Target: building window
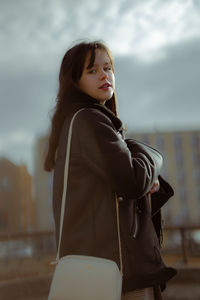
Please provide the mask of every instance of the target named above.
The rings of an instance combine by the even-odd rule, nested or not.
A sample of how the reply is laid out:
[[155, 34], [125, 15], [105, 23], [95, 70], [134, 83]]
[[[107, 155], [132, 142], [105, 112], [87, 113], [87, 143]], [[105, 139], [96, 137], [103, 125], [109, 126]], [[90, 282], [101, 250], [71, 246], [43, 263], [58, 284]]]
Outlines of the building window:
[[181, 135], [177, 134], [175, 134], [174, 137], [174, 144], [175, 148], [178, 148], [179, 150], [182, 149], [182, 139]]
[[182, 169], [184, 165], [183, 148], [182, 137], [179, 135], [175, 135], [174, 138], [174, 143], [175, 155], [175, 159], [178, 169]]
[[195, 149], [199, 148], [200, 145], [199, 138], [198, 134], [194, 133], [191, 135], [191, 144], [194, 148]]
[[190, 139], [192, 150], [192, 160], [195, 167], [196, 165], [196, 164], [200, 165], [200, 145], [199, 136], [196, 134], [192, 134], [191, 137], [191, 141]]
[[198, 186], [197, 189], [197, 193], [198, 205], [200, 209], [200, 186]]
[[200, 166], [195, 167], [197, 168], [194, 167], [193, 172], [193, 177], [194, 181], [197, 183], [197, 187], [200, 181]]
[[158, 134], [157, 133], [155, 139], [156, 143], [156, 147], [158, 147], [158, 149], [162, 152], [164, 152], [165, 148], [165, 146], [164, 137], [162, 135]]
[[3, 176], [0, 181], [0, 191], [3, 191], [10, 190], [11, 186], [10, 185], [9, 180], [7, 176]]
[[0, 229], [6, 229], [8, 225], [8, 217], [7, 213], [3, 212], [0, 212]]
[[145, 134], [144, 133], [141, 137], [142, 142], [143, 142], [149, 145], [150, 143], [149, 136]]
[[195, 184], [195, 192], [196, 198], [198, 202], [199, 208], [200, 206], [200, 184], [199, 186], [200, 180], [200, 140], [199, 133], [195, 133], [191, 134], [191, 139], [190, 139], [192, 151], [193, 172], [193, 177]]
[[182, 169], [178, 171], [176, 175], [177, 179], [177, 181], [180, 186], [185, 185], [185, 174]]

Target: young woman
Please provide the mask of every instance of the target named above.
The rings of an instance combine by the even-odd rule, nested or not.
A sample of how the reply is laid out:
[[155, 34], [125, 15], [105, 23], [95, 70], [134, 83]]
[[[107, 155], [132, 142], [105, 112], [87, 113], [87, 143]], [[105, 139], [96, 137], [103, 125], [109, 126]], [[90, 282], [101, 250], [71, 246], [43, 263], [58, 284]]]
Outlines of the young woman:
[[[131, 139], [124, 139], [122, 122], [117, 116], [114, 69], [112, 56], [108, 48], [102, 42], [83, 42], [76, 45], [67, 51], [62, 61], [59, 77], [59, 87], [55, 112], [52, 121], [52, 127], [49, 139], [49, 147], [45, 162], [45, 171], [54, 171], [53, 190], [53, 206], [57, 243], [58, 239], [60, 211], [63, 185], [63, 174], [69, 125], [73, 116], [80, 108], [84, 108], [77, 116], [74, 122], [70, 155], [66, 211], [64, 220], [63, 231], [60, 253], [61, 257], [68, 254], [74, 254], [94, 256], [113, 260], [120, 266], [115, 200], [117, 194], [119, 204], [120, 224], [123, 270], [123, 292], [122, 299], [160, 299], [159, 287], [163, 288], [166, 281], [175, 275], [175, 269], [166, 267], [160, 255], [159, 249], [160, 245], [161, 219], [160, 208], [173, 194], [172, 188], [159, 176], [163, 158], [159, 152]], [[147, 193], [152, 193], [151, 203], [148, 202]]]

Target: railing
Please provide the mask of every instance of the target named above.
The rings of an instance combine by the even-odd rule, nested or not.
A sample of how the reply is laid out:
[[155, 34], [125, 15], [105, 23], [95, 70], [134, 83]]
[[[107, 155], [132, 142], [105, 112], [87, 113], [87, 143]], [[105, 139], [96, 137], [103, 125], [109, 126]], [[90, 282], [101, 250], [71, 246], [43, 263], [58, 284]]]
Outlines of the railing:
[[54, 233], [53, 231], [36, 231], [32, 232], [27, 232], [5, 233], [0, 233], [0, 259], [5, 257], [10, 259], [14, 258], [25, 257], [40, 257], [44, 255], [49, 254], [55, 253], [56, 249]]
[[[164, 227], [164, 233], [166, 236], [166, 246], [164, 247], [164, 252], [170, 252], [170, 247], [167, 246], [168, 243], [169, 245], [170, 240], [170, 236], [171, 236], [176, 232], [178, 232], [180, 242], [178, 243], [180, 247], [182, 260], [183, 264], [187, 264], [188, 263], [188, 259], [191, 255], [192, 256], [200, 257], [200, 225], [195, 225], [197, 226], [168, 226]], [[174, 248], [174, 253], [177, 252], [177, 247], [176, 243], [175, 243]], [[174, 241], [173, 239], [172, 243], [176, 241]], [[174, 247], [172, 246], [171, 246], [172, 249]]]
[[[0, 233], [0, 260], [7, 258], [11, 259], [15, 257], [31, 257], [35, 257], [39, 258], [49, 254], [54, 255], [56, 251], [56, 246], [54, 232], [49, 230], [49, 231], [20, 232], [16, 233]], [[193, 256], [200, 256], [200, 226], [168, 226], [164, 228], [164, 242], [163, 253], [170, 254], [177, 254], [181, 255], [182, 262], [187, 265], [188, 261], [188, 257], [192, 255]]]
[[24, 232], [8, 233], [0, 233], [0, 241], [17, 240], [23, 239], [26, 238], [31, 238], [29, 237], [35, 238], [45, 236], [51, 236], [55, 233], [54, 232], [49, 230], [50, 231], [40, 231]]
[[0, 242], [2, 241], [15, 240], [19, 240], [29, 238], [35, 238], [47, 236], [51, 236], [55, 233], [54, 232], [49, 230], [47, 231], [40, 231], [24, 232], [20, 232], [12, 233], [8, 232], [0, 233]]

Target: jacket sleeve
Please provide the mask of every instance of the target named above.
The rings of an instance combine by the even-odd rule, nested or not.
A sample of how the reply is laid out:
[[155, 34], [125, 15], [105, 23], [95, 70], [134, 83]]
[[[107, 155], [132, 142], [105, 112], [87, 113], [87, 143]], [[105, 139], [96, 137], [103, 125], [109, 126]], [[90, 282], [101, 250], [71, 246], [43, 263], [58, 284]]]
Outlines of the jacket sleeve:
[[85, 163], [92, 171], [97, 173], [112, 186], [113, 190], [120, 196], [131, 199], [136, 199], [141, 197], [148, 192], [151, 188], [160, 171], [162, 164], [162, 155], [154, 155], [145, 151], [144, 147], [135, 143], [128, 148], [127, 144], [116, 130], [110, 119], [105, 115], [96, 109], [91, 108], [81, 111], [74, 124], [74, 130], [78, 135], [79, 142], [82, 158]]
[[169, 199], [170, 198], [174, 195], [174, 191], [173, 189], [168, 182], [164, 180], [161, 176], [158, 177], [160, 184], [160, 188], [158, 192], [152, 194], [151, 196], [151, 200], [152, 216], [156, 215], [158, 212], [162, 207]]

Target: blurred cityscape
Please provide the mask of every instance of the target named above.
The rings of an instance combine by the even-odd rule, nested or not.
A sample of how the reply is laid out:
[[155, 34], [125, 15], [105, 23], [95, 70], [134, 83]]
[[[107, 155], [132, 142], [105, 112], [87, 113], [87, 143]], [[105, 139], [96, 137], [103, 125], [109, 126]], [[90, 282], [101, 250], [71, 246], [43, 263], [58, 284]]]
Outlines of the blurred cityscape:
[[[8, 281], [17, 279], [47, 276], [47, 280], [43, 286], [48, 287], [54, 267], [49, 264], [55, 257], [56, 248], [54, 234], [54, 224], [52, 208], [52, 173], [45, 172], [43, 169], [44, 158], [47, 146], [47, 137], [39, 137], [35, 145], [34, 152], [34, 173], [32, 177], [28, 172], [26, 165], [16, 165], [5, 157], [0, 157], [0, 278], [0, 284], [6, 280]], [[200, 153], [200, 131], [194, 130], [192, 131], [183, 131], [144, 133], [132, 133], [128, 136], [142, 141], [160, 150], [164, 156], [164, 167], [162, 171], [163, 177], [171, 184], [175, 191], [175, 195], [171, 199], [163, 208], [164, 230], [164, 237], [163, 254], [167, 262], [176, 267], [181, 268], [188, 266], [197, 270], [200, 266]], [[166, 296], [166, 299], [177, 299], [172, 297]], [[13, 297], [9, 296], [3, 299], [10, 299]], [[40, 299], [35, 297], [29, 299]], [[197, 299], [195, 298], [184, 298], [187, 299]]]

